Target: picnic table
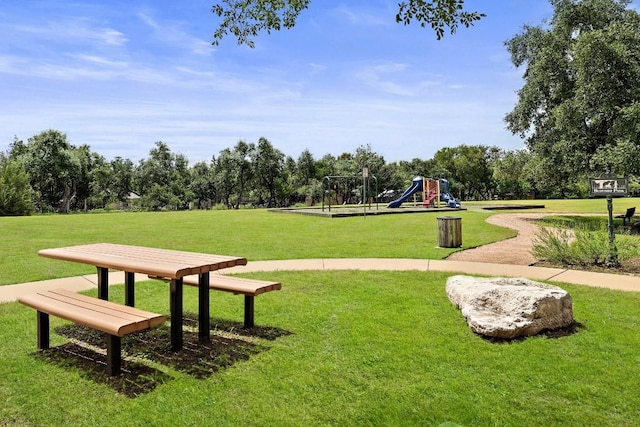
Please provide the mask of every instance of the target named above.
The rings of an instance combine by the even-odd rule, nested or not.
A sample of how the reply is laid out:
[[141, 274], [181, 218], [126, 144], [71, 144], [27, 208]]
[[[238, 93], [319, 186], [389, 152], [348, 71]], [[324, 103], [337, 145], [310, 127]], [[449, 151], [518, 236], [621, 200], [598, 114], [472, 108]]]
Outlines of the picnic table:
[[210, 318], [209, 293], [210, 272], [247, 263], [247, 258], [127, 245], [104, 243], [91, 244], [39, 250], [38, 256], [93, 265], [97, 268], [98, 280], [98, 298], [108, 301], [108, 275], [109, 269], [117, 270], [125, 272], [125, 305], [135, 307], [135, 273], [166, 278], [170, 283], [171, 349], [181, 350], [183, 342], [183, 277], [198, 274], [198, 318], [199, 338], [201, 342], [209, 342]]

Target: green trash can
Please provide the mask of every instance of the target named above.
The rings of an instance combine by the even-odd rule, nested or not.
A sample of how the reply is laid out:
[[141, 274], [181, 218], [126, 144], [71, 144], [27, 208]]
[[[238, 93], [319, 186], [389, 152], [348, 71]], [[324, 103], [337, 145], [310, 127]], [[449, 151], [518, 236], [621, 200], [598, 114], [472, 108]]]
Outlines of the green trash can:
[[438, 225], [438, 246], [445, 248], [457, 248], [462, 246], [462, 234], [461, 217], [446, 216], [446, 217], [437, 217]]

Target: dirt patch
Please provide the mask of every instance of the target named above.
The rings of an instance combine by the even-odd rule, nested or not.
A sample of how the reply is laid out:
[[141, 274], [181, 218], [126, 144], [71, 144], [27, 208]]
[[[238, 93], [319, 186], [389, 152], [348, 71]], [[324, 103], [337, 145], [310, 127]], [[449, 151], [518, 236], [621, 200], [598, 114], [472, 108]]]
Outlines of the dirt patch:
[[150, 392], [160, 385], [173, 379], [171, 369], [201, 379], [205, 379], [224, 369], [248, 359], [253, 355], [269, 350], [268, 342], [292, 333], [278, 328], [263, 326], [244, 328], [241, 323], [216, 318], [212, 318], [211, 343], [200, 343], [194, 327], [197, 323], [197, 315], [190, 313], [184, 314], [183, 350], [173, 352], [170, 348], [170, 328], [166, 324], [154, 329], [128, 335], [122, 339], [122, 374], [117, 376], [108, 376], [106, 372], [106, 344], [104, 334], [88, 328], [77, 325], [67, 325], [56, 328], [55, 332], [70, 339], [70, 342], [36, 353], [37, 357], [62, 367], [76, 369], [85, 377], [97, 383], [105, 384], [119, 393], [131, 398]]
[[475, 248], [469, 249], [454, 253], [447, 258], [448, 260], [480, 262], [517, 265], [532, 265], [539, 261], [531, 255], [531, 248], [535, 237], [540, 227], [534, 222], [549, 214], [523, 213], [516, 214], [498, 214], [488, 217], [486, 221], [491, 224], [500, 226], [510, 228], [518, 232], [517, 236], [512, 238]]

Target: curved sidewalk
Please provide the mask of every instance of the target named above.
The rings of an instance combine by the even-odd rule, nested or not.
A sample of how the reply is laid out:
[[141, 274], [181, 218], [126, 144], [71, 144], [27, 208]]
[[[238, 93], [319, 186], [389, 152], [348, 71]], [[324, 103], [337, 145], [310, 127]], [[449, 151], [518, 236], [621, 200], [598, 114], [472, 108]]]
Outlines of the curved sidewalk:
[[[434, 271], [494, 276], [523, 277], [532, 279], [592, 286], [627, 291], [640, 291], [640, 277], [623, 275], [541, 267], [461, 261], [415, 259], [384, 259], [319, 259], [256, 261], [250, 262], [246, 265], [225, 269], [224, 273], [235, 273], [269, 271], [334, 270], [379, 270], [402, 271]], [[19, 284], [0, 286], [0, 303], [14, 301], [20, 295], [46, 289], [64, 288], [76, 291], [87, 290], [97, 287], [97, 274]], [[109, 279], [109, 284], [124, 284], [124, 272], [111, 272]], [[148, 280], [147, 275], [136, 275], [136, 281]]]

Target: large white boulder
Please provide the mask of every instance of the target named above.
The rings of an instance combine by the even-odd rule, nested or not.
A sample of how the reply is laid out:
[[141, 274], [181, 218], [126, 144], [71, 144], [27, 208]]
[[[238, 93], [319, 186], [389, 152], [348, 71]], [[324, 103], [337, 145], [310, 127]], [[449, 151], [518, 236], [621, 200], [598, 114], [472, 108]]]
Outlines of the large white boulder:
[[544, 331], [569, 327], [573, 322], [572, 298], [567, 292], [558, 287], [522, 278], [482, 278], [458, 275], [447, 279], [446, 290], [449, 300], [458, 307], [473, 331], [484, 336], [511, 339], [523, 336], [532, 336]]

